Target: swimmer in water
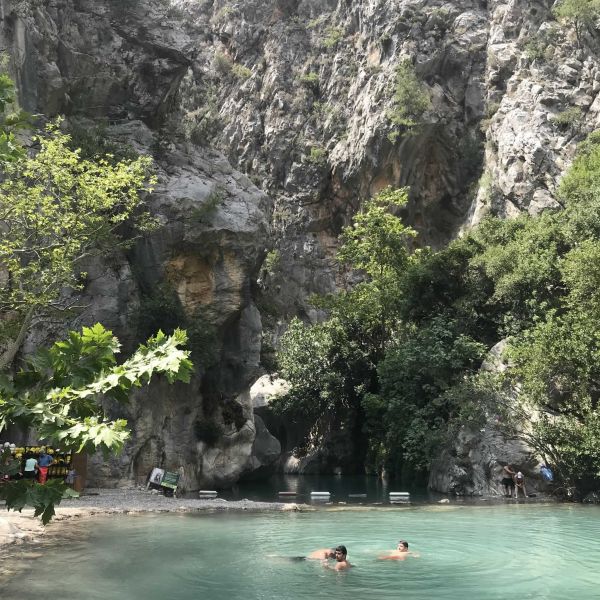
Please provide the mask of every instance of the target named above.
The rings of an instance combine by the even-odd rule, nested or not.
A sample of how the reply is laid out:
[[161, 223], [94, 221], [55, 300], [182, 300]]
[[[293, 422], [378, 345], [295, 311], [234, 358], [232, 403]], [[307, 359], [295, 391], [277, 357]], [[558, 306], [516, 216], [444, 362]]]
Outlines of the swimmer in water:
[[306, 559], [315, 560], [324, 560], [336, 558], [335, 557], [336, 550], [332, 548], [327, 548], [323, 549], [315, 550], [305, 557]]
[[340, 545], [335, 548], [334, 554], [336, 562], [335, 566], [331, 566], [326, 562], [324, 560], [324, 567], [332, 570], [339, 571], [348, 569], [353, 566], [347, 561], [347, 550], [344, 545]]
[[419, 557], [419, 555], [413, 552], [409, 551], [409, 547], [408, 542], [404, 540], [399, 540], [396, 550], [392, 551], [386, 555], [379, 556], [377, 560], [405, 560], [409, 556]]
[[335, 558], [335, 549], [331, 548], [326, 548], [322, 549], [316, 550], [307, 555], [286, 557], [279, 557], [281, 558], [285, 558], [292, 561], [315, 560], [319, 560], [324, 561]]

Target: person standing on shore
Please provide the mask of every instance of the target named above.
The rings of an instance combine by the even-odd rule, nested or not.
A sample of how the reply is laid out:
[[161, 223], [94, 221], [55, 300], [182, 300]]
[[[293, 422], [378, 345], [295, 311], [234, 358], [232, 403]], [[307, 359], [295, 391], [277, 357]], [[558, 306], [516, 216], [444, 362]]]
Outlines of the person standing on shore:
[[24, 479], [35, 479], [37, 474], [38, 468], [38, 464], [37, 460], [33, 457], [28, 457], [25, 462], [24, 473]]
[[515, 480], [515, 499], [518, 498], [519, 490], [521, 490], [524, 498], [527, 498], [527, 495], [523, 473], [520, 471], [516, 473]]
[[514, 492], [515, 487], [515, 483], [514, 479], [516, 475], [511, 465], [507, 463], [502, 469], [502, 477], [501, 484], [503, 485], [506, 497], [512, 497]]
[[46, 483], [48, 474], [49, 466], [53, 463], [53, 459], [50, 455], [46, 453], [45, 449], [42, 449], [37, 462], [38, 466], [38, 482], [43, 485]]

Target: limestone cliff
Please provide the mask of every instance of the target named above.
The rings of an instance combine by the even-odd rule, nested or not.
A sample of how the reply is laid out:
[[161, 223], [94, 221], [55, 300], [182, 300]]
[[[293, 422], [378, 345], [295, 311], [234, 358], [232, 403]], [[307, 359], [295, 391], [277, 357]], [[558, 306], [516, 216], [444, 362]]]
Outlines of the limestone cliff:
[[[156, 157], [160, 184], [150, 201], [163, 226], [159, 231], [107, 265], [92, 265], [86, 295], [89, 305], [78, 322], [101, 320], [129, 343], [134, 343], [143, 296], [167, 282], [189, 318], [199, 315], [215, 332], [212, 349], [218, 360], [200, 362], [194, 386], [174, 390], [158, 385], [145, 398], [136, 398], [127, 413], [135, 424], [135, 437], [120, 462], [96, 468], [97, 481], [123, 483], [145, 475], [150, 465], [183, 466], [188, 487], [229, 482], [274, 459], [278, 445], [255, 419], [247, 391], [291, 315], [315, 321], [320, 315], [306, 301], [311, 294], [332, 291], [340, 281], [333, 259], [337, 235], [363, 200], [387, 185], [410, 186], [410, 201], [404, 218], [420, 232], [419, 244], [442, 245], [490, 211], [508, 217], [524, 210], [534, 213], [556, 204], [556, 185], [581, 136], [598, 124], [600, 82], [595, 31], [576, 38], [575, 31], [552, 20], [550, 0], [237, 0], [1, 0], [1, 34], [24, 109], [49, 115], [66, 114], [70, 126], [89, 129], [101, 123], [106, 137]], [[419, 131], [393, 139], [390, 121], [397, 65], [408, 57], [431, 94], [432, 104]], [[29, 347], [42, 339], [41, 330], [28, 340]], [[262, 265], [268, 251], [278, 260]], [[214, 440], [206, 430], [207, 422], [218, 434]]]

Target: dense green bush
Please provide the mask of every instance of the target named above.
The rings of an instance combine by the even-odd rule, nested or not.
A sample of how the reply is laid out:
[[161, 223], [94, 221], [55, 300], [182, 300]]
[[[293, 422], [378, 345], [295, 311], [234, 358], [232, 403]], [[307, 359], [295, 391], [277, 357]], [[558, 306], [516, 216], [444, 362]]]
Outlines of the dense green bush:
[[600, 0], [560, 0], [553, 9], [553, 13], [557, 19], [573, 23], [575, 27], [577, 37], [580, 42], [583, 31], [587, 28], [593, 27], [595, 23], [600, 17]]
[[396, 79], [395, 90], [393, 98], [393, 108], [389, 114], [390, 121], [395, 126], [405, 130], [410, 129], [420, 124], [424, 113], [431, 108], [431, 101], [430, 94], [427, 87], [419, 78], [411, 61], [407, 59], [401, 62], [396, 69]]
[[582, 110], [578, 107], [570, 107], [556, 115], [551, 119], [554, 124], [561, 129], [566, 130], [574, 127], [582, 121], [583, 115]]
[[325, 36], [322, 41], [323, 48], [329, 49], [334, 47], [343, 39], [344, 33], [342, 29], [337, 27], [328, 27], [325, 31]]
[[327, 164], [327, 152], [324, 148], [317, 146], [312, 146], [310, 149], [310, 153], [306, 156], [306, 160], [310, 163], [319, 166]]
[[[463, 424], [479, 426], [498, 414], [507, 433], [524, 437], [556, 470], [559, 481], [570, 494], [597, 484], [600, 479], [600, 164], [600, 132], [594, 132], [581, 144], [575, 161], [562, 180], [557, 197], [564, 208], [507, 220], [489, 218], [465, 237], [437, 252], [427, 249], [409, 253], [410, 240], [415, 234], [394, 215], [406, 200], [406, 191], [386, 190], [365, 205], [342, 235], [338, 261], [359, 276], [359, 282], [338, 294], [317, 301], [332, 316], [326, 322], [311, 326], [295, 321], [284, 338], [279, 356], [282, 375], [291, 382], [291, 391], [277, 402], [277, 409], [313, 425], [313, 435], [319, 431], [318, 423], [352, 413], [363, 421], [367, 468], [395, 473], [426, 472], [433, 457]], [[510, 367], [502, 377], [481, 373], [478, 368], [487, 349], [507, 336]], [[510, 390], [519, 389], [518, 402], [510, 400]], [[521, 425], [533, 415], [538, 415], [524, 430]]]

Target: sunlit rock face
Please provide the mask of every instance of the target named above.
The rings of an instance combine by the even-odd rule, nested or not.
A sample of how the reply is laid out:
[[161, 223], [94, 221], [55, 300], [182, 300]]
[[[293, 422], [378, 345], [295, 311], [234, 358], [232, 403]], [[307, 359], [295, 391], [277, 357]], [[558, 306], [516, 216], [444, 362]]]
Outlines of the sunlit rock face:
[[[189, 70], [192, 40], [171, 22], [161, 25], [165, 6], [158, 3], [60, 2], [52, 3], [4, 3], [4, 39], [12, 49], [22, 104], [33, 112], [67, 115], [69, 124], [92, 131], [100, 123], [106, 138], [155, 157], [158, 183], [148, 202], [159, 223], [158, 229], [125, 252], [116, 253], [108, 263], [86, 265], [87, 284], [81, 303], [85, 308], [68, 326], [73, 327], [100, 321], [114, 330], [129, 351], [138, 341], [141, 297], [166, 284], [176, 295], [185, 316], [194, 319], [198, 313], [213, 330], [210, 367], [196, 359], [197, 373], [190, 386], [168, 386], [162, 381], [134, 397], [127, 407], [108, 406], [110, 414], [127, 416], [132, 426], [132, 439], [123, 455], [107, 462], [94, 456], [89, 473], [90, 484], [125, 485], [143, 481], [152, 465], [183, 470], [183, 486], [189, 489], [216, 484], [225, 485], [274, 460], [263, 426], [258, 437], [250, 399], [238, 395], [258, 377], [262, 329], [261, 316], [255, 304], [255, 281], [270, 238], [270, 199], [219, 152], [192, 144], [183, 137], [158, 138], [165, 113], [174, 109], [181, 78]], [[62, 333], [61, 327], [49, 328], [47, 323], [39, 323], [25, 345], [26, 352]], [[205, 422], [218, 434], [212, 437], [201, 430]]]
[[[102, 321], [119, 335], [128, 350], [139, 340], [138, 323], [144, 293], [165, 286], [174, 291], [187, 319], [199, 314], [215, 332], [211, 363], [199, 359], [195, 383], [182, 389], [159, 384], [124, 408], [133, 425], [133, 437], [124, 455], [108, 464], [96, 461], [91, 472], [95, 482], [120, 485], [144, 478], [150, 466], [182, 467], [186, 487], [227, 483], [272, 461], [276, 445], [265, 435], [257, 450], [257, 426], [248, 389], [265, 370], [263, 341], [275, 347], [290, 318], [296, 315], [313, 322], [324, 316], [307, 301], [312, 294], [332, 292], [345, 282], [334, 261], [338, 235], [363, 200], [386, 186], [410, 186], [410, 199], [401, 216], [420, 233], [417, 244], [441, 246], [491, 212], [508, 218], [525, 210], [533, 214], [557, 205], [557, 184], [582, 135], [599, 124], [600, 70], [588, 35], [578, 42], [570, 28], [555, 25], [548, 1], [457, 0], [453, 2], [417, 0], [242, 0], [64, 0], [34, 1], [0, 0], [1, 36], [24, 109], [50, 115], [65, 114], [70, 125], [92, 131], [101, 124], [103, 136], [155, 157], [159, 183], [149, 202], [162, 227], [106, 264], [89, 264], [83, 311], [70, 325]], [[397, 66], [408, 57], [430, 92], [432, 105], [413, 134], [394, 137], [390, 122]], [[61, 332], [39, 325], [26, 343], [26, 351]], [[580, 115], [568, 123], [555, 118], [574, 106]], [[261, 267], [268, 251], [278, 259]]]

